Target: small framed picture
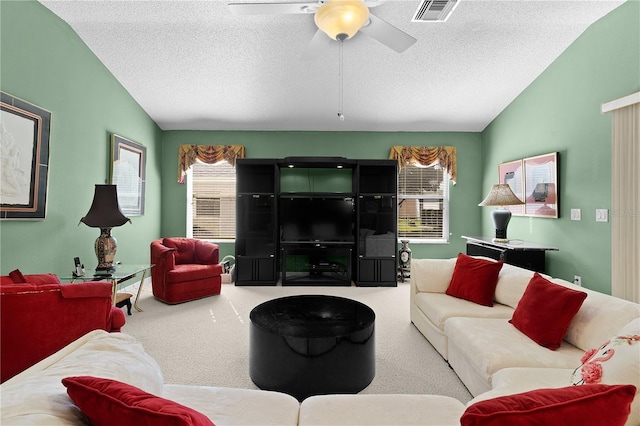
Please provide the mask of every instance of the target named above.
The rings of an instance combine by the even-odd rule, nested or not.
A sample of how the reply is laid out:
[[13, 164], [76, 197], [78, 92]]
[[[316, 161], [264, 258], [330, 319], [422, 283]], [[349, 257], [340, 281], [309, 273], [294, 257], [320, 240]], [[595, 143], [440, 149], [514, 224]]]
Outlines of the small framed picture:
[[[524, 196], [525, 190], [524, 185], [523, 164], [523, 160], [516, 160], [498, 165], [499, 183], [509, 185], [514, 193], [520, 200], [524, 201]], [[525, 212], [525, 204], [520, 205], [504, 206], [504, 208], [510, 211], [515, 216], [524, 216]]]
[[557, 173], [558, 165], [558, 152], [546, 154], [523, 159], [524, 166], [525, 200], [525, 215], [538, 217], [559, 218], [559, 190]]
[[113, 133], [111, 140], [112, 150], [111, 175], [111, 184], [116, 185], [118, 197], [118, 201], [120, 208], [124, 215], [129, 216], [139, 216], [144, 214], [145, 189], [146, 179], [146, 147], [140, 144], [124, 138]]

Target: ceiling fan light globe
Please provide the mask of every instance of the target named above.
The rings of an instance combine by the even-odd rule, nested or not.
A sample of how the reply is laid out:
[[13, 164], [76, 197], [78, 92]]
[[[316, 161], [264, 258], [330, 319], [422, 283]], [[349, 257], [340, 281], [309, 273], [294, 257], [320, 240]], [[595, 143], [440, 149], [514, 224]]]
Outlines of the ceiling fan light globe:
[[316, 26], [334, 40], [338, 40], [339, 35], [344, 39], [353, 37], [357, 32], [361, 28], [366, 24], [369, 18], [369, 10], [365, 4], [358, 0], [331, 0], [320, 7], [316, 12], [314, 18]]

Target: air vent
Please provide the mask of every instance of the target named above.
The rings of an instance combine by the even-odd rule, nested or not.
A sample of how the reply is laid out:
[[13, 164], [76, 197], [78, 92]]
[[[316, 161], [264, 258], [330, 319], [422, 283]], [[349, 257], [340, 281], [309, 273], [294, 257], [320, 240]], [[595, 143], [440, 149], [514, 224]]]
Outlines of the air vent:
[[423, 0], [413, 17], [412, 22], [443, 22], [447, 20], [459, 2], [461, 0]]

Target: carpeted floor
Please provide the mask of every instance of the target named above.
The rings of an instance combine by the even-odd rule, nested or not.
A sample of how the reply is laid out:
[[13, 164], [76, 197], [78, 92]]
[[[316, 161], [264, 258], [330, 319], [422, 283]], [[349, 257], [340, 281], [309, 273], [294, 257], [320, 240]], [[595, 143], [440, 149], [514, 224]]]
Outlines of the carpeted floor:
[[403, 283], [395, 287], [358, 287], [238, 286], [224, 283], [220, 295], [177, 305], [167, 305], [152, 297], [150, 280], [146, 280], [139, 302], [144, 312], [133, 311], [122, 331], [141, 341], [148, 353], [156, 359], [162, 368], [166, 383], [202, 385], [257, 389], [249, 377], [248, 354], [249, 328], [249, 312], [257, 305], [269, 299], [297, 294], [325, 294], [351, 298], [369, 305], [376, 313], [376, 375], [372, 383], [361, 393], [436, 394], [454, 397], [466, 404], [472, 397], [455, 373], [422, 335], [411, 323], [409, 317], [409, 284]]

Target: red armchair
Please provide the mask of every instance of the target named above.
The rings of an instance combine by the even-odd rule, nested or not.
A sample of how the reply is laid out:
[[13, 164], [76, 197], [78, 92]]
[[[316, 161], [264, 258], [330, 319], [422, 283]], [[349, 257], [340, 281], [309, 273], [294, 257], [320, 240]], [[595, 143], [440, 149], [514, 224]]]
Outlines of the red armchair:
[[124, 312], [120, 309], [112, 306], [112, 288], [110, 283], [94, 282], [71, 284], [60, 284], [58, 277], [54, 274], [20, 275], [27, 283], [16, 283], [8, 276], [0, 276], [0, 382], [3, 382], [50, 355], [92, 330], [101, 329], [112, 332], [119, 331], [126, 322]]
[[201, 240], [185, 238], [163, 238], [152, 242], [150, 246], [151, 262], [155, 266], [151, 271], [153, 295], [158, 299], [169, 304], [174, 304], [220, 294], [222, 267], [219, 263], [219, 246], [215, 244]]

